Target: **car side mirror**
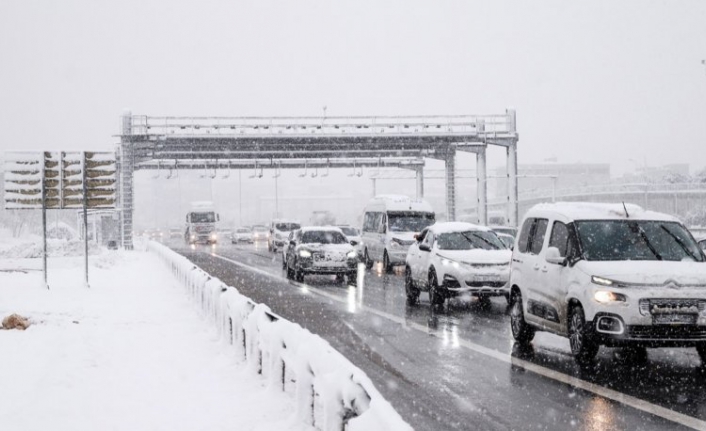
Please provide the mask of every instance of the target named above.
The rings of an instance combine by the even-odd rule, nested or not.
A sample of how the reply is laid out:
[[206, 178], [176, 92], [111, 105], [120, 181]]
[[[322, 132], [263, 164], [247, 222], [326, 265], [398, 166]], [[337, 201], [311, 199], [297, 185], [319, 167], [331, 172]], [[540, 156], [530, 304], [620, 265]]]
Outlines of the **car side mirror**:
[[358, 242], [354, 240], [351, 240], [350, 243], [353, 247], [354, 246], [358, 245]]
[[545, 259], [548, 263], [557, 264], [557, 265], [566, 266], [566, 258], [561, 256], [558, 247], [549, 247], [546, 252]]
[[431, 251], [431, 247], [427, 244], [420, 244], [419, 246], [419, 250], [427, 252], [429, 252]]
[[289, 243], [290, 245], [295, 246], [296, 244], [297, 243], [293, 240], [290, 240]]

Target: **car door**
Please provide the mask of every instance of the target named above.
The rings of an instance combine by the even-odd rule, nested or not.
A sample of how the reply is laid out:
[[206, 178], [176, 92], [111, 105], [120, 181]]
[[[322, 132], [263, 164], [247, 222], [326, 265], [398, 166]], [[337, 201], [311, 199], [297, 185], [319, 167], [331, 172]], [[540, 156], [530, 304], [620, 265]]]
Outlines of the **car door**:
[[435, 237], [434, 233], [428, 230], [421, 243], [431, 251], [426, 251], [420, 250], [419, 254], [417, 278], [418, 282], [423, 286], [428, 280], [429, 269], [432, 263], [434, 251], [433, 249]]
[[542, 265], [544, 259], [539, 256], [544, 246], [545, 239], [548, 223], [548, 219], [544, 218], [533, 218], [527, 228], [526, 243], [522, 237], [518, 242], [519, 254], [522, 261], [522, 284], [523, 298], [526, 310], [525, 315], [526, 320], [541, 324], [543, 322], [540, 297], [538, 291], [541, 290], [539, 275]]
[[547, 246], [538, 255], [540, 259], [539, 263], [540, 267], [537, 277], [535, 297], [541, 307], [536, 311], [546, 327], [556, 332], [566, 333], [566, 308], [567, 279], [570, 269], [563, 265], [547, 262], [546, 257], [547, 249], [551, 247], [558, 248], [561, 257], [567, 257], [570, 247], [570, 230], [567, 224], [559, 220], [552, 220]]

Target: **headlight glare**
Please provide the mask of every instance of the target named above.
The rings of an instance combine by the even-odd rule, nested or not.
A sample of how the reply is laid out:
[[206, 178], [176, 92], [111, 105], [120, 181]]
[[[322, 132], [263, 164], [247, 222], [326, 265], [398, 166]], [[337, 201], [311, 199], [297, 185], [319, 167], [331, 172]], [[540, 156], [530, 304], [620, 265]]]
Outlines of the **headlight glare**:
[[312, 254], [310, 251], [306, 250], [300, 250], [299, 252], [299, 256], [305, 258], [307, 258], [312, 256]]
[[350, 259], [356, 258], [357, 256], [356, 252], [355, 251], [351, 251], [347, 253], [347, 257]]
[[609, 291], [599, 290], [594, 293], [594, 298], [597, 302], [601, 303], [618, 302], [625, 302], [626, 298], [624, 295], [617, 293]]

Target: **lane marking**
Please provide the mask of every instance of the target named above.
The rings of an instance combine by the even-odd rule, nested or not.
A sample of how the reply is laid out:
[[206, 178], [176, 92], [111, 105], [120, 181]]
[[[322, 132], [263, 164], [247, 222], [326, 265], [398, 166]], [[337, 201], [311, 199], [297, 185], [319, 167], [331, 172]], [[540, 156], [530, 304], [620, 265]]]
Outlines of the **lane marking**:
[[[706, 430], [706, 421], [695, 418], [649, 402], [639, 398], [554, 370], [475, 343], [459, 337], [459, 345], [478, 353], [573, 387], [605, 398], [684, 426], [699, 430]], [[345, 299], [315, 287], [310, 286], [228, 258], [214, 253], [208, 253], [212, 256], [257, 273], [279, 281], [285, 281], [324, 297], [346, 305], [349, 302]], [[360, 304], [358, 307], [362, 310], [379, 316], [431, 336], [442, 339], [442, 335], [437, 331], [433, 331], [425, 326], [388, 313]]]

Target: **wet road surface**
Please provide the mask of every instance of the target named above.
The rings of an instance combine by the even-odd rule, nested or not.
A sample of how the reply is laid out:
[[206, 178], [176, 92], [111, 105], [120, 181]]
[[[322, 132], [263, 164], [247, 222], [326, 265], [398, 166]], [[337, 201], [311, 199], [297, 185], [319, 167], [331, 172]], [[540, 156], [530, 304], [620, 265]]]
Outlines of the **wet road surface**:
[[202, 268], [256, 301], [267, 305], [276, 313], [321, 336], [367, 374], [403, 417], [417, 430], [498, 429], [585, 430], [642, 429], [706, 429], [706, 371], [694, 349], [649, 349], [646, 362], [636, 362], [625, 350], [602, 347], [594, 364], [580, 368], [570, 355], [568, 340], [547, 333], [538, 333], [530, 350], [520, 351], [514, 345], [509, 327], [509, 310], [504, 298], [494, 298], [489, 306], [482, 306], [477, 300], [468, 298], [453, 299], [442, 309], [431, 307], [424, 292], [418, 306], [407, 306], [401, 267], [394, 274], [383, 274], [379, 266], [363, 271], [358, 287], [336, 282], [333, 276], [308, 276], [302, 284], [285, 279], [280, 255], [269, 253], [264, 243], [191, 248], [178, 244], [167, 244]]

